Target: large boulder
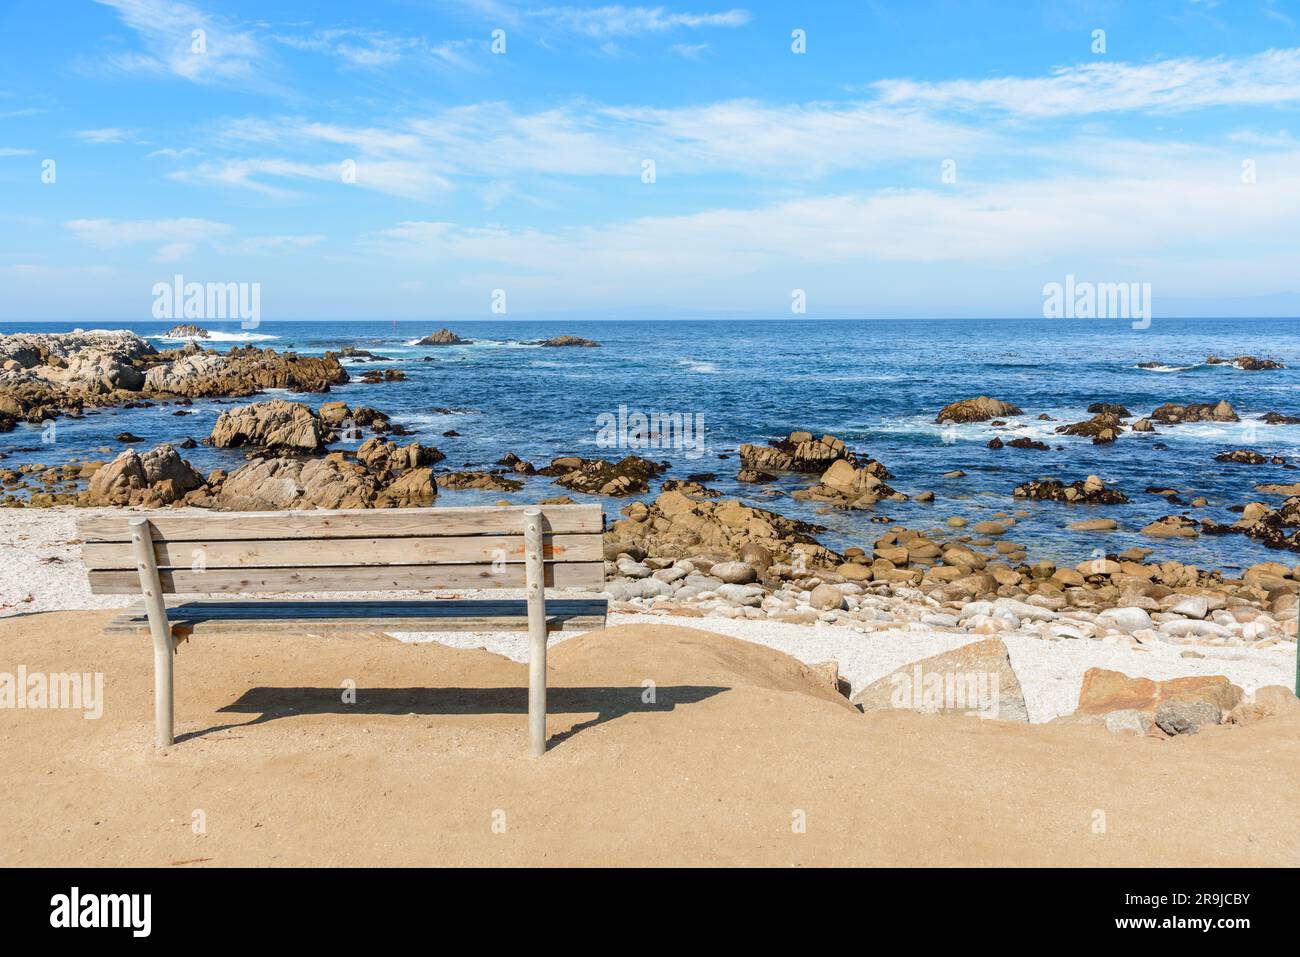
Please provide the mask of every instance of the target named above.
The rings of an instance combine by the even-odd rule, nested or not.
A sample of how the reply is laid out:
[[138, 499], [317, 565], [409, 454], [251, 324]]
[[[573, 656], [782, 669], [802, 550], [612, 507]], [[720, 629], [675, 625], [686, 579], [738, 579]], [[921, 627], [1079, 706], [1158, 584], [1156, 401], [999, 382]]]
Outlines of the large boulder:
[[788, 563], [801, 561], [806, 565], [834, 568], [842, 563], [842, 557], [819, 544], [813, 536], [820, 527], [745, 504], [735, 499], [709, 499], [693, 497], [679, 490], [662, 492], [650, 506], [637, 502], [624, 509], [625, 519], [613, 522], [606, 534], [606, 541], [638, 548], [642, 554], [657, 558], [678, 558], [699, 555], [711, 555], [733, 559], [738, 558], [747, 546], [760, 545], [776, 562]]
[[1243, 691], [1224, 676], [1196, 676], [1157, 681], [1099, 668], [1091, 668], [1084, 675], [1076, 710], [1065, 721], [1103, 725], [1113, 731], [1162, 736], [1195, 733], [1207, 726], [1221, 723], [1226, 715], [1242, 703]]
[[1021, 687], [1010, 662], [1008, 651], [1000, 639], [990, 638], [906, 665], [891, 674], [868, 685], [851, 700], [864, 711], [894, 709], [967, 715], [1013, 722], [1028, 722], [1029, 716]]
[[219, 503], [223, 509], [239, 511], [279, 510], [299, 507], [303, 497], [301, 475], [305, 462], [299, 459], [279, 458], [268, 458], [250, 462], [226, 477], [218, 496]]
[[[423, 463], [428, 461], [427, 451], [416, 445], [392, 451], [384, 458], [371, 457], [372, 467], [365, 461], [353, 461], [342, 453], [332, 453], [321, 458], [308, 460], [287, 457], [265, 458], [250, 462], [227, 477], [217, 497], [221, 507], [233, 510], [264, 510], [310, 508], [414, 507], [432, 504], [437, 494], [437, 484], [429, 467]], [[400, 472], [394, 469], [398, 463], [404, 463]]]
[[87, 506], [113, 506], [138, 505], [156, 507], [173, 504], [204, 485], [204, 478], [182, 458], [170, 444], [163, 444], [141, 455], [131, 448], [119, 454], [114, 460], [95, 471], [81, 500]]
[[750, 470], [754, 472], [783, 472], [822, 473], [838, 460], [846, 460], [853, 464], [857, 463], [856, 455], [848, 451], [843, 441], [832, 435], [824, 435], [817, 439], [810, 432], [794, 431], [785, 438], [773, 441], [767, 446], [744, 444], [740, 446], [739, 453], [743, 470]]
[[797, 491], [792, 496], [797, 499], [828, 502], [846, 507], [857, 508], [869, 508], [882, 499], [899, 495], [896, 491], [885, 483], [880, 476], [890, 474], [881, 463], [871, 460], [860, 469], [844, 459], [838, 459], [822, 475], [819, 483], [811, 488]]
[[322, 451], [329, 431], [315, 413], [305, 404], [278, 399], [243, 406], [222, 413], [213, 427], [210, 437], [211, 444], [217, 448], [250, 447], [288, 450], [312, 453]]
[[408, 470], [389, 485], [382, 489], [376, 499], [375, 504], [379, 507], [412, 507], [432, 505], [438, 493], [438, 486], [431, 469], [425, 466]]
[[977, 397], [953, 402], [940, 411], [935, 420], [936, 424], [953, 423], [963, 423], [992, 420], [1022, 414], [1023, 410], [1016, 405], [987, 396], [982, 395]]
[[350, 380], [336, 353], [328, 352], [321, 356], [304, 356], [292, 352], [278, 353], [272, 348], [259, 349], [253, 346], [237, 347], [224, 354], [200, 351], [191, 344], [186, 349], [163, 354], [174, 357], [169, 364], [150, 369], [145, 380], [145, 390], [191, 397], [212, 396], [248, 396], [271, 389], [285, 389], [298, 392], [327, 392], [333, 386]]
[[418, 443], [413, 443], [407, 446], [400, 446], [389, 440], [376, 437], [367, 440], [357, 450], [356, 456], [358, 461], [373, 473], [388, 478], [411, 469], [434, 465], [446, 457], [436, 448], [423, 446]]
[[165, 364], [153, 367], [146, 373], [143, 386], [145, 391], [162, 392], [184, 395], [196, 393], [195, 384], [216, 378], [228, 364], [224, 356], [214, 353], [196, 352]]

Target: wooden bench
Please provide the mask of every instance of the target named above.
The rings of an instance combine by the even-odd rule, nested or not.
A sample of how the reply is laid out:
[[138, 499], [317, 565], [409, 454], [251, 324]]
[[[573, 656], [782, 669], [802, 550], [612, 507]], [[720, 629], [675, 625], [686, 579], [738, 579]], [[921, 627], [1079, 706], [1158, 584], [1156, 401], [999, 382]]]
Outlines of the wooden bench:
[[[151, 633], [154, 647], [156, 745], [163, 747], [173, 744], [173, 656], [180, 640], [205, 633], [255, 633], [267, 631], [325, 633], [527, 629], [529, 633], [529, 753], [539, 757], [545, 750], [546, 688], [546, 645], [548, 630], [603, 628], [608, 604], [601, 598], [546, 601], [545, 587], [597, 589], [603, 584], [603, 512], [599, 505], [335, 510], [200, 514], [158, 512], [145, 516], [82, 516], [75, 522], [93, 594], [142, 594], [144, 603], [109, 622], [110, 633]], [[526, 600], [403, 600], [175, 601], [164, 595], [231, 594], [251, 595], [332, 592], [373, 593], [414, 590], [525, 588]]]

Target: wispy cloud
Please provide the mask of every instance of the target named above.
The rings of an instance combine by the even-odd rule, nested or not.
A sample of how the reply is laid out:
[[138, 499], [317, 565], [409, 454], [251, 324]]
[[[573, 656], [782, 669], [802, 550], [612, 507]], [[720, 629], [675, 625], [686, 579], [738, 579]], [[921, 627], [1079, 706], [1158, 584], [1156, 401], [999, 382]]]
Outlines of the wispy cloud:
[[1300, 48], [1273, 50], [1243, 58], [1224, 57], [1163, 59], [1149, 63], [1100, 62], [1060, 68], [1047, 77], [1012, 77], [934, 82], [891, 79], [872, 84], [882, 103], [961, 111], [989, 110], [1029, 117], [1065, 116], [1120, 112], [1178, 112], [1221, 106], [1269, 105], [1300, 102]]
[[[1175, 276], [1185, 289], [1197, 284], [1247, 288], [1261, 277], [1234, 277], [1230, 269], [1209, 270], [1195, 250], [1203, 243], [1227, 240], [1281, 250], [1300, 211], [1300, 176], [1275, 178], [1267, 185], [1246, 185], [1219, 174], [1222, 156], [1205, 163], [1149, 169], [1141, 177], [1125, 172], [1099, 177], [1042, 177], [960, 190], [892, 189], [821, 195], [742, 209], [718, 208], [684, 215], [644, 217], [604, 225], [557, 229], [470, 227], [446, 221], [405, 221], [366, 237], [366, 243], [383, 256], [475, 270], [564, 302], [577, 288], [594, 301], [617, 307], [657, 301], [670, 288], [677, 302], [708, 295], [723, 281], [794, 275], [852, 264], [859, 268], [892, 264], [969, 264], [1044, 278], [1028, 280], [1024, 288], [1031, 297], [1061, 259], [1089, 262], [1100, 256], [1140, 264], [1144, 275]], [[1283, 282], [1285, 255], [1259, 261], [1258, 273]], [[1279, 158], [1279, 169], [1295, 169], [1300, 153]], [[1159, 260], [1150, 259], [1151, 249], [1163, 250]]]
[[116, 144], [128, 141], [138, 133], [137, 129], [109, 128], [92, 129], [76, 131], [74, 135], [83, 142], [89, 144]]
[[212, 15], [179, 0], [95, 0], [114, 9], [124, 24], [133, 30], [140, 38], [145, 51], [116, 54], [108, 58], [108, 65], [121, 71], [137, 73], [171, 74], [196, 83], [213, 84], [247, 84], [256, 78], [256, 66], [265, 56], [264, 46], [252, 28]]
[[603, 38], [653, 33], [664, 33], [678, 29], [727, 28], [742, 27], [751, 20], [749, 13], [741, 8], [718, 12], [675, 12], [660, 6], [652, 7], [607, 5], [594, 8], [567, 6], [549, 7], [525, 11], [524, 15], [528, 18], [594, 38]]
[[[831, 173], [909, 158], [931, 160], [980, 147], [991, 149], [993, 138], [979, 129], [934, 119], [917, 110], [887, 109], [863, 103], [771, 105], [750, 101], [729, 101], [705, 106], [676, 108], [618, 107], [579, 102], [523, 114], [504, 103], [477, 104], [409, 118], [386, 125], [350, 126], [295, 117], [234, 120], [215, 130], [214, 146], [243, 154], [170, 174], [177, 180], [242, 187], [276, 195], [278, 180], [340, 181], [340, 162], [355, 159], [358, 186], [410, 198], [433, 198], [455, 187], [456, 179], [509, 180], [523, 176], [560, 177], [639, 176], [643, 159], [655, 159], [662, 175], [734, 174], [760, 180], [807, 183]], [[248, 157], [252, 150], [278, 152], [280, 157]]]
[[223, 255], [248, 256], [279, 254], [307, 248], [324, 242], [326, 238], [323, 234], [282, 234], [259, 236], [241, 236], [232, 224], [199, 218], [174, 218], [150, 220], [87, 219], [70, 220], [64, 223], [65, 228], [86, 245], [107, 250], [130, 248], [140, 246], [158, 246], [152, 260], [159, 262], [176, 262], [188, 258], [201, 248], [209, 248]]

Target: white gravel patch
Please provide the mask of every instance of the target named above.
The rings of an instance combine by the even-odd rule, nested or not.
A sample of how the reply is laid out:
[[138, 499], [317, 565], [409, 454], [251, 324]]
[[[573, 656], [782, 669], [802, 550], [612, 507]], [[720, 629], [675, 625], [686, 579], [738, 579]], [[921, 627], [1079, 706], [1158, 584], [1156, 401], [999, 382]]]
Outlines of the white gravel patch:
[[[1022, 689], [1031, 723], [1042, 723], [1074, 712], [1084, 673], [1093, 666], [1157, 680], [1196, 675], [1225, 675], [1251, 695], [1260, 686], [1276, 684], [1291, 686], [1295, 672], [1295, 647], [1288, 645], [1265, 649], [1197, 647], [1202, 659], [1180, 657], [1190, 646], [1153, 643], [1138, 649], [1086, 639], [1049, 641], [1041, 638], [1010, 633], [1002, 635]], [[980, 640], [988, 636], [900, 630], [864, 633], [845, 627], [709, 617], [697, 619], [656, 615], [612, 614], [608, 625], [643, 624], [683, 626], [719, 633], [779, 650], [809, 664], [830, 660], [838, 661], [839, 673], [851, 683], [853, 693], [911, 663]], [[527, 635], [521, 632], [395, 634], [395, 638], [416, 643], [435, 641], [454, 647], [485, 649], [519, 662], [527, 661]], [[573, 636], [572, 632], [551, 635], [548, 648]]]
[[[1087, 639], [1054, 641], [1012, 633], [1002, 635], [1023, 690], [1031, 722], [1044, 722], [1073, 712], [1085, 670], [1095, 666], [1159, 680], [1182, 676], [1223, 674], [1250, 694], [1259, 687], [1272, 684], [1291, 686], [1295, 679], [1295, 645], [1288, 643], [1268, 648], [1153, 643], [1137, 648]], [[906, 665], [984, 638], [977, 635], [898, 630], [863, 633], [849, 627], [825, 624], [804, 625], [764, 620], [707, 617], [698, 619], [657, 615], [610, 614], [609, 625], [636, 624], [675, 625], [715, 632], [774, 648], [809, 664], [834, 659], [854, 692]], [[75, 537], [73, 516], [94, 511], [125, 516], [129, 509], [0, 509], [0, 541], [4, 546], [4, 561], [0, 563], [0, 617], [39, 611], [127, 607], [136, 600], [131, 596], [95, 596], [90, 593]], [[528, 660], [526, 632], [494, 632], [395, 633], [398, 639], [415, 643], [434, 641], [457, 648], [482, 648], [520, 662]], [[472, 597], [524, 598], [522, 589], [486, 591], [392, 593], [392, 597]], [[343, 599], [365, 594], [336, 593], [328, 595], [278, 595], [273, 597]], [[551, 647], [577, 633], [563, 631], [549, 637]], [[553, 597], [589, 597], [589, 593], [552, 592]], [[1205, 658], [1183, 658], [1180, 653], [1193, 648]]]

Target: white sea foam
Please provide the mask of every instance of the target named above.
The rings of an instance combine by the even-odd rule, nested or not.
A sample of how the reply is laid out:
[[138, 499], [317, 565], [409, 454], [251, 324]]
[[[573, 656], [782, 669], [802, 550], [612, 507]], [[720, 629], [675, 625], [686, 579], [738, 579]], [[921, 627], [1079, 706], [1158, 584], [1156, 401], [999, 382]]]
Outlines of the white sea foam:
[[678, 365], [685, 367], [689, 372], [700, 374], [715, 374], [720, 371], [716, 365], [710, 362], [690, 359], [678, 359]]
[[255, 342], [277, 340], [282, 337], [272, 334], [241, 332], [210, 331], [206, 337], [186, 337], [163, 335], [147, 337], [158, 341], [169, 342]]
[[1193, 369], [1198, 368], [1204, 364], [1196, 364], [1185, 366], [1179, 366], [1163, 364], [1156, 364], [1147, 366], [1141, 365], [1135, 365], [1134, 368], [1144, 371], [1162, 373], [1173, 373], [1189, 371]]

